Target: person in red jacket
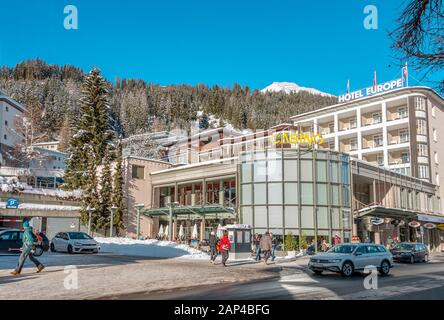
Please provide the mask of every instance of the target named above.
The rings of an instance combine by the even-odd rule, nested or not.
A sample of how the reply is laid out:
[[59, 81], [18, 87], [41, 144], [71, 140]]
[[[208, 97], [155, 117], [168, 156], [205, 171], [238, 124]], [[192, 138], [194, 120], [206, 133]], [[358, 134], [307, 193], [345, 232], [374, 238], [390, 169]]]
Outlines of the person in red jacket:
[[220, 248], [222, 255], [222, 263], [225, 268], [226, 266], [226, 261], [228, 260], [229, 256], [229, 252], [231, 245], [230, 246], [230, 241], [228, 237], [228, 231], [225, 230], [221, 239], [220, 240]]

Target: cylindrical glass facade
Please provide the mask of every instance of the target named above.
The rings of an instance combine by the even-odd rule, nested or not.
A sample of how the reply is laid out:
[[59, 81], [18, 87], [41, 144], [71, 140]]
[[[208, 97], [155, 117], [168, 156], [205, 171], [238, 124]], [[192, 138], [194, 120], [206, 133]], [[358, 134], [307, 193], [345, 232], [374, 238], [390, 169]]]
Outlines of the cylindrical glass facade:
[[240, 175], [240, 194], [241, 222], [252, 226], [255, 233], [263, 233], [268, 230], [281, 237], [291, 232], [298, 240], [300, 235], [304, 234], [309, 244], [314, 241], [320, 243], [323, 239], [330, 243], [335, 235], [339, 235], [344, 243], [351, 241], [352, 218], [351, 207], [350, 172], [350, 160], [348, 155], [328, 150], [301, 150], [293, 149], [281, 150], [272, 149], [261, 152], [241, 154]]

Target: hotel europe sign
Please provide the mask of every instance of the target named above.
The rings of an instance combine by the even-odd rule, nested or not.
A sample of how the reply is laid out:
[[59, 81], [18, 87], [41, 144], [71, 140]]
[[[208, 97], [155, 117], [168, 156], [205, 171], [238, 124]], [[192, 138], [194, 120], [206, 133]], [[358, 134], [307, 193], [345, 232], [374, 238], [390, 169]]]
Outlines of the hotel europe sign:
[[374, 84], [373, 86], [362, 89], [344, 94], [339, 96], [339, 103], [342, 103], [369, 96], [404, 87], [405, 82], [403, 78], [393, 80], [380, 84]]

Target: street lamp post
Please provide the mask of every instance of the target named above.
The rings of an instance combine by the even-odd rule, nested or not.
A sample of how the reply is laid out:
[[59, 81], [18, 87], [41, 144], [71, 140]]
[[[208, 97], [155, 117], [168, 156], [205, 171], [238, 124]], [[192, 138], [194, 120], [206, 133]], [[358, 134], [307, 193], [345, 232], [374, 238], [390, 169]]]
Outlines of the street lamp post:
[[92, 214], [95, 210], [95, 208], [87, 207], [86, 212], [87, 210], [89, 218], [88, 221], [88, 233], [91, 237], [91, 226], [92, 218]]
[[114, 216], [118, 208], [114, 206], [110, 208], [111, 213], [110, 220], [110, 237], [113, 237], [113, 232], [114, 220]]
[[169, 207], [169, 240], [172, 241], [173, 241], [173, 208], [180, 205], [179, 204], [178, 202], [171, 202], [166, 205]]
[[137, 241], [139, 239], [140, 231], [140, 213], [141, 209], [143, 209], [145, 205], [143, 204], [136, 204], [135, 207], [137, 211], [137, 220], [136, 233], [136, 237]]

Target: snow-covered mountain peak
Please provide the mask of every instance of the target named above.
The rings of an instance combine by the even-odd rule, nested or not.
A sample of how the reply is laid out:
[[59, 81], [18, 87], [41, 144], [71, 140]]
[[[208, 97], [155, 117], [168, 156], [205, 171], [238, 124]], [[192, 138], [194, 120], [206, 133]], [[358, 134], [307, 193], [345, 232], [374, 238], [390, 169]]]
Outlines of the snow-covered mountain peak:
[[269, 92], [284, 92], [288, 94], [292, 93], [296, 93], [301, 91], [305, 91], [316, 95], [327, 96], [331, 96], [333, 95], [317, 90], [317, 89], [299, 86], [298, 84], [290, 82], [273, 82], [273, 83], [262, 90], [260, 91], [264, 93]]

